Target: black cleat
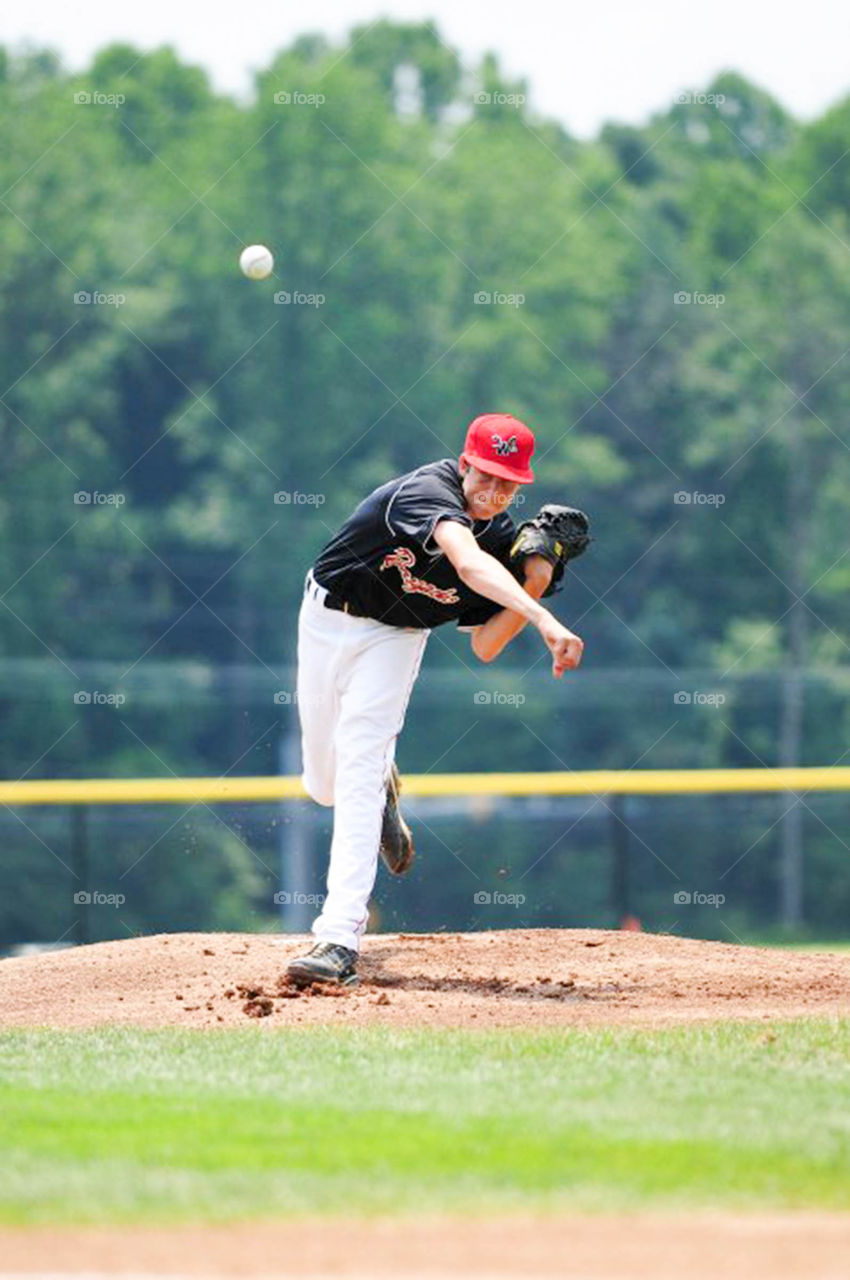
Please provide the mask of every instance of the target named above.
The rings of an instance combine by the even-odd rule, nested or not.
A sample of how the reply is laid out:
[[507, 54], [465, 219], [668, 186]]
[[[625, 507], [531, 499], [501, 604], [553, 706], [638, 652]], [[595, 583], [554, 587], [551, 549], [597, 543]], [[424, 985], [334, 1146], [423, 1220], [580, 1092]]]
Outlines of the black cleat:
[[393, 762], [386, 790], [386, 798], [379, 850], [380, 855], [388, 870], [394, 875], [400, 876], [406, 873], [411, 867], [415, 854], [412, 832], [402, 816], [398, 804], [401, 783], [397, 767]]
[[339, 944], [327, 942], [317, 942], [307, 954], [299, 957], [290, 962], [287, 968], [287, 974], [294, 984], [300, 987], [308, 986], [314, 983], [329, 983], [342, 986], [352, 986], [358, 983], [356, 968], [357, 953]]

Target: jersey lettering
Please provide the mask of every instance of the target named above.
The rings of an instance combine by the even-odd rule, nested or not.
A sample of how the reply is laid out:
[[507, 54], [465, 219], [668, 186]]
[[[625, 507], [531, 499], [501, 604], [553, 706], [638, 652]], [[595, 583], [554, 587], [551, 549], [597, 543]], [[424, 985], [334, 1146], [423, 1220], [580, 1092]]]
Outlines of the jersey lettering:
[[394, 567], [398, 568], [401, 578], [401, 584], [403, 592], [423, 594], [439, 603], [449, 605], [459, 603], [459, 597], [456, 588], [441, 588], [420, 578], [414, 577], [410, 571], [416, 560], [415, 554], [408, 548], [400, 547], [385, 556], [380, 566], [381, 572]]

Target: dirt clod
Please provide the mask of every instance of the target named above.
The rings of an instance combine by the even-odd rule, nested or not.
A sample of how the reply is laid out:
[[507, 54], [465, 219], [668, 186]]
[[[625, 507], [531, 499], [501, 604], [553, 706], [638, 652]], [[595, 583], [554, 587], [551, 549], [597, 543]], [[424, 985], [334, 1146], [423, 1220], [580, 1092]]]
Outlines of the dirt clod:
[[254, 1018], [266, 1017], [273, 1013], [274, 1007], [274, 1001], [266, 996], [248, 999], [243, 1006], [243, 1012], [248, 1016]]

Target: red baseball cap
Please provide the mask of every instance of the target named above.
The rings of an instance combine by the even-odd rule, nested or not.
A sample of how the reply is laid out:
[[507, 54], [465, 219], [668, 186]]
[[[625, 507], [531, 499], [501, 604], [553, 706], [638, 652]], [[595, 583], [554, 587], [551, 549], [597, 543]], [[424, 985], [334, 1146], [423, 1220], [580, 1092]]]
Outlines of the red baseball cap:
[[482, 471], [520, 484], [533, 483], [534, 475], [529, 464], [535, 445], [534, 434], [528, 426], [510, 414], [483, 414], [472, 421], [467, 430], [464, 448], [460, 459]]

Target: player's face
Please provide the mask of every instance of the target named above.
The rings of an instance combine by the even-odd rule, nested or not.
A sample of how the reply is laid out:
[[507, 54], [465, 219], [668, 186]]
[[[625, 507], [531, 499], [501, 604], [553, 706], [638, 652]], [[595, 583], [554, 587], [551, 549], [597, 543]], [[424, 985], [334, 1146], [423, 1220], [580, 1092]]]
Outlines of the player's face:
[[484, 472], [470, 466], [465, 473], [463, 485], [468, 511], [475, 519], [490, 519], [504, 511], [510, 503], [519, 488], [519, 484]]

